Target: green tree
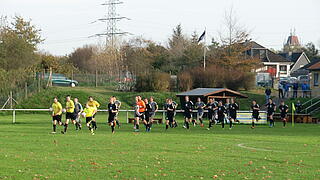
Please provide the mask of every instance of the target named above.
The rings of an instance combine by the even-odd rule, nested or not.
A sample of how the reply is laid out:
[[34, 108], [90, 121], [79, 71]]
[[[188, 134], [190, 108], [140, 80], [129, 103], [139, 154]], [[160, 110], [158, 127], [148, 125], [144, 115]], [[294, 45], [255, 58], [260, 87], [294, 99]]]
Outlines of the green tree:
[[306, 44], [304, 48], [303, 46], [303, 50], [306, 54], [310, 60], [311, 61], [320, 60], [320, 56], [319, 51], [316, 47], [314, 43], [310, 42]]
[[39, 61], [39, 58], [35, 52], [39, 43], [43, 41], [40, 36], [40, 30], [35, 27], [35, 26], [31, 24], [31, 21], [25, 21], [21, 16], [16, 16], [11, 24], [9, 24], [5, 21], [1, 24], [0, 31], [0, 65], [3, 69], [7, 71], [22, 68], [26, 68], [32, 66]]
[[77, 68], [81, 71], [88, 72], [91, 70], [89, 65], [91, 65], [90, 62], [91, 61], [93, 56], [94, 56], [94, 47], [92, 46], [86, 45], [81, 48], [77, 48], [75, 51], [70, 54], [68, 58], [69, 58], [69, 62], [70, 62]]

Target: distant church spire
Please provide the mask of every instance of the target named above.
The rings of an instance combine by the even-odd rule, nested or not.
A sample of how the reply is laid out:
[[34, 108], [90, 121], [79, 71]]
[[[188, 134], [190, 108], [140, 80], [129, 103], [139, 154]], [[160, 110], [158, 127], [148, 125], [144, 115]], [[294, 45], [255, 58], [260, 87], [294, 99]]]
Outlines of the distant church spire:
[[287, 40], [285, 44], [284, 45], [283, 51], [286, 52], [294, 52], [301, 51], [301, 46], [298, 36], [296, 34], [296, 29], [294, 28], [292, 29], [290, 29], [290, 35]]

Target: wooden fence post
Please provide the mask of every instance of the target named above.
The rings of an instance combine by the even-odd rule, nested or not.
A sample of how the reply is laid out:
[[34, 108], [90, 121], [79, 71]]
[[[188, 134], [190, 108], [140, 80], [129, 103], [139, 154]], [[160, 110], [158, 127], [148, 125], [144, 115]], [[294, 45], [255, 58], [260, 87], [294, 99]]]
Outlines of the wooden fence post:
[[41, 76], [39, 74], [38, 77], [38, 93], [40, 93], [40, 92], [41, 86], [40, 88], [41, 84], [41, 81], [40, 80]]
[[13, 93], [14, 92], [10, 91], [10, 109], [13, 109]]
[[28, 96], [28, 90], [27, 81], [25, 84], [25, 98], [29, 97]]
[[98, 71], [96, 69], [95, 76], [95, 87], [98, 87]]
[[74, 74], [72, 69], [71, 74], [71, 79], [73, 82], [74, 78]]

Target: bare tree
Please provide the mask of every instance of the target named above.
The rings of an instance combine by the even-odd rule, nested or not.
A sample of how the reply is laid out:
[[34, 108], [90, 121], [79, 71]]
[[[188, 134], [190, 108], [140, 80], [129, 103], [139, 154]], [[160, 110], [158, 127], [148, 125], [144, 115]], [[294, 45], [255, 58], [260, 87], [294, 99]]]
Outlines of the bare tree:
[[224, 27], [219, 33], [221, 43], [226, 46], [230, 46], [234, 44], [242, 43], [243, 42], [249, 38], [249, 32], [244, 26], [240, 24], [238, 19], [232, 7], [227, 11], [227, 9], [225, 12], [224, 19], [223, 23]]

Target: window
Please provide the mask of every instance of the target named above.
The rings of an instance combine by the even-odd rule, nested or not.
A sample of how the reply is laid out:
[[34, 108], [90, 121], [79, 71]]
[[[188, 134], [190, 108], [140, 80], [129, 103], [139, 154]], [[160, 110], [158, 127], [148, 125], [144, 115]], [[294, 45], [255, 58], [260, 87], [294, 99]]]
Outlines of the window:
[[280, 71], [287, 71], [287, 66], [283, 65], [281, 66], [280, 67]]
[[314, 86], [319, 86], [319, 73], [314, 73]]
[[265, 50], [261, 50], [259, 51], [260, 55], [260, 59], [262, 59], [266, 57], [266, 51]]

